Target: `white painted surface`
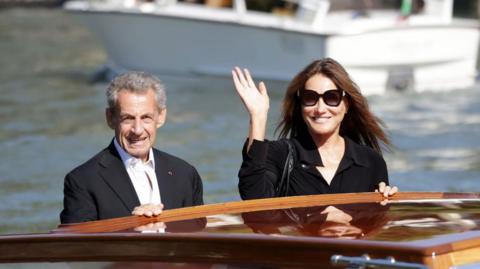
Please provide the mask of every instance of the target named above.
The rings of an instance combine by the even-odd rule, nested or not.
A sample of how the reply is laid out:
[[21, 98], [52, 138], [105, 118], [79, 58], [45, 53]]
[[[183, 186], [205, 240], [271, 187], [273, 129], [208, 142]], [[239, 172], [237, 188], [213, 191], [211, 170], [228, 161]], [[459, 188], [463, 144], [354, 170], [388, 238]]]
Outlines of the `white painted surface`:
[[[475, 80], [479, 33], [478, 25], [469, 21], [445, 20], [445, 8], [450, 0], [431, 0], [438, 5], [423, 15], [415, 15], [406, 21], [399, 21], [397, 13], [386, 11], [372, 12], [368, 18], [353, 19], [351, 12], [331, 12], [320, 21], [317, 16], [313, 22], [255, 12], [236, 12], [232, 10], [168, 2], [161, 6], [150, 3], [125, 6], [125, 2], [111, 2], [67, 2], [66, 9], [83, 21], [98, 37], [104, 45], [111, 60], [116, 66], [126, 69], [144, 70], [158, 74], [229, 76], [233, 66], [248, 67], [257, 79], [288, 81], [312, 60], [325, 57], [332, 57], [344, 65], [365, 94], [379, 94], [390, 88], [413, 88], [419, 91], [435, 89], [442, 90], [472, 86]], [[444, 9], [440, 11], [441, 3]]]

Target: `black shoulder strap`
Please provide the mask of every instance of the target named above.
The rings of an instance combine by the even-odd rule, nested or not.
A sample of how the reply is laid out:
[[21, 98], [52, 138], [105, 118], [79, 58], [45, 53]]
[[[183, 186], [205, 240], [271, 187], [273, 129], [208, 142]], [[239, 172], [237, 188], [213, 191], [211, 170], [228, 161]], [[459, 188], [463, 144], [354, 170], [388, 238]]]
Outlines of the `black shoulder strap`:
[[288, 152], [283, 169], [281, 178], [277, 181], [279, 183], [276, 185], [275, 192], [276, 196], [279, 197], [287, 196], [288, 195], [290, 176], [291, 172], [293, 169], [296, 156], [296, 153], [294, 147], [292, 143], [289, 139], [283, 139], [283, 141], [287, 144], [288, 148]]

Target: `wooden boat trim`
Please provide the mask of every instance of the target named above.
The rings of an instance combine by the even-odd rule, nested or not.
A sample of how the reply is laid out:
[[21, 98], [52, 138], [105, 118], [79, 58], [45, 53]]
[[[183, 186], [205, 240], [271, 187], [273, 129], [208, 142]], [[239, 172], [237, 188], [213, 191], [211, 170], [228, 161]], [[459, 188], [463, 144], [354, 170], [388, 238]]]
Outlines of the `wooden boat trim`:
[[[56, 229], [51, 232], [58, 233], [86, 233], [109, 232], [120, 231], [154, 222], [163, 222], [176, 221], [204, 217], [215, 214], [229, 214], [276, 209], [305, 207], [310, 206], [335, 205], [354, 203], [377, 203], [383, 201], [383, 196], [377, 193], [349, 193], [345, 194], [328, 194], [274, 198], [229, 202], [169, 210], [165, 210], [161, 215], [155, 217], [131, 216], [119, 218], [73, 224], [61, 225]], [[416, 192], [401, 192], [390, 198], [391, 201], [406, 200], [437, 199], [469, 199], [467, 198], [475, 199], [479, 198], [480, 194], [468, 193]]]

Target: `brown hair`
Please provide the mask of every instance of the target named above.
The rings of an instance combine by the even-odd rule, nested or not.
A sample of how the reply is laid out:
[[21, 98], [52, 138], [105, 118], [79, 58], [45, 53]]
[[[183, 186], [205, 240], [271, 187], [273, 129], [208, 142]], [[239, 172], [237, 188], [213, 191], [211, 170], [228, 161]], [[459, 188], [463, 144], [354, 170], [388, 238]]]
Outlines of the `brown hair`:
[[344, 68], [336, 61], [330, 58], [317, 60], [312, 62], [293, 78], [288, 87], [282, 105], [282, 113], [280, 122], [276, 128], [276, 132], [279, 132], [279, 137], [293, 137], [308, 132], [307, 127], [302, 117], [301, 109], [301, 104], [297, 96], [298, 91], [302, 89], [308, 79], [317, 74], [321, 74], [327, 77], [339, 88], [346, 92], [345, 98], [347, 98], [348, 104], [348, 110], [340, 126], [340, 135], [349, 138], [358, 143], [366, 145], [372, 148], [376, 151], [381, 154], [381, 149], [379, 143], [379, 139], [388, 149], [390, 142], [382, 127], [384, 127], [383, 122], [375, 116], [369, 109], [367, 100], [361, 93], [357, 85], [352, 80]]

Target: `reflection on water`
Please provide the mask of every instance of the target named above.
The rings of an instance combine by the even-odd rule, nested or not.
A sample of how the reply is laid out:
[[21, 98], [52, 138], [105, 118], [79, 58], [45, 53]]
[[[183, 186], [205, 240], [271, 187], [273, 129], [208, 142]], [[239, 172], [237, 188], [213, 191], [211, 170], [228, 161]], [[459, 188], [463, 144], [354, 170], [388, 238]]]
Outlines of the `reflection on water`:
[[[60, 10], [44, 10], [40, 9], [18, 10], [0, 10], [0, 123], [0, 150], [2, 157], [0, 164], [0, 214], [1, 218], [0, 233], [19, 233], [48, 231], [58, 224], [58, 214], [61, 208], [63, 176], [74, 167], [84, 161], [107, 145], [112, 136], [103, 119], [105, 103], [102, 83], [89, 84], [90, 75], [105, 62], [105, 54], [93, 37]], [[370, 97], [371, 107], [386, 123], [396, 148], [386, 155], [392, 181], [403, 190], [440, 191], [480, 191], [480, 185], [476, 183], [480, 174], [480, 145], [477, 141], [480, 136], [480, 86], [472, 89], [439, 93], [422, 93], [392, 94]], [[213, 78], [194, 79], [162, 77], [168, 89], [169, 114], [167, 123], [159, 133], [157, 146], [183, 158], [195, 165], [204, 179], [205, 201], [209, 203], [239, 199], [236, 189], [237, 173], [241, 159], [240, 151], [247, 132], [248, 116], [233, 89], [230, 81]], [[272, 101], [270, 128], [272, 130], [277, 119], [282, 86], [268, 84]]]

